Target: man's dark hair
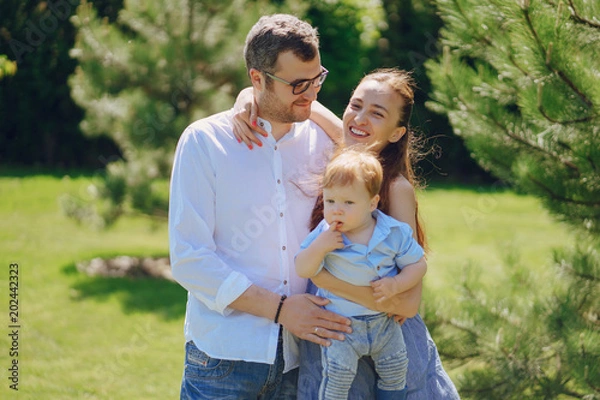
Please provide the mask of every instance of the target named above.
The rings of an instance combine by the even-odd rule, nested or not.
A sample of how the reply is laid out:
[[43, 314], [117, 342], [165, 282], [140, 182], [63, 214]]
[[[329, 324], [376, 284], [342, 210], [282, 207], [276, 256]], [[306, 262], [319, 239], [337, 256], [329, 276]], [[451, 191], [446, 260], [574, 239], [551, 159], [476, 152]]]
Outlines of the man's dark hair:
[[294, 55], [304, 62], [311, 61], [318, 55], [319, 41], [317, 30], [307, 23], [291, 15], [285, 14], [275, 14], [261, 17], [247, 35], [244, 51], [247, 70], [254, 68], [260, 71], [274, 73], [278, 57], [281, 53], [292, 51]]

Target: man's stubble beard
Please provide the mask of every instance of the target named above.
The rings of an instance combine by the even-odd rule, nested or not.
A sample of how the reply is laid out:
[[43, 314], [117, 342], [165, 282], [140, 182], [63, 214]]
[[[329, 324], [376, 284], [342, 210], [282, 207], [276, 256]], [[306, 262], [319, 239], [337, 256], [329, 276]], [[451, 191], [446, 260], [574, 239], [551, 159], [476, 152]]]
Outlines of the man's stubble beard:
[[302, 122], [308, 119], [310, 115], [310, 110], [303, 115], [294, 112], [292, 102], [287, 106], [283, 104], [279, 98], [270, 90], [266, 88], [259, 110], [263, 111], [262, 113], [264, 118], [272, 122], [277, 122], [287, 124], [289, 123]]

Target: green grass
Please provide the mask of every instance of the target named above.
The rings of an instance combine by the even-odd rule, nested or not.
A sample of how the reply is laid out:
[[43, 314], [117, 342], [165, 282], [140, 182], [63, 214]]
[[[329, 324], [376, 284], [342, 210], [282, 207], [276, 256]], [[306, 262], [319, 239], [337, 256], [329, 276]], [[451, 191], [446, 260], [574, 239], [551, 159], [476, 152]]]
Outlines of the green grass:
[[568, 226], [554, 220], [542, 206], [538, 199], [501, 189], [453, 187], [454, 188], [431, 187], [419, 196], [419, 206], [426, 227], [431, 249], [428, 259], [430, 268], [426, 277], [427, 287], [431, 290], [444, 290], [458, 283], [462, 271], [466, 265], [474, 265], [483, 269], [482, 282], [491, 284], [504, 274], [507, 265], [521, 265], [543, 276], [555, 272], [552, 267], [552, 249], [573, 243], [574, 239]]
[[[87, 277], [76, 271], [76, 261], [118, 255], [166, 255], [168, 247], [166, 224], [139, 217], [125, 217], [107, 231], [96, 231], [62, 217], [57, 198], [66, 192], [84, 196], [92, 179], [91, 175], [77, 174], [70, 178], [57, 173], [32, 175], [16, 173], [0, 176], [0, 251], [4, 272], [0, 278], [0, 291], [5, 309], [4, 332], [0, 336], [0, 365], [3, 372], [0, 399], [162, 399], [177, 398], [182, 370], [183, 344], [183, 324], [186, 294], [178, 285], [166, 281], [98, 278]], [[420, 195], [420, 205], [426, 224], [432, 250], [425, 290], [452, 294], [464, 266], [470, 262], [484, 266], [491, 281], [503, 271], [503, 259], [511, 253], [519, 256], [520, 262], [542, 272], [549, 270], [550, 248], [572, 241], [567, 229], [550, 218], [536, 199], [507, 192], [461, 188], [433, 187]], [[10, 263], [19, 263], [19, 289], [20, 321], [19, 354], [20, 378], [18, 396], [8, 388], [7, 369], [10, 365], [8, 329], [8, 268]]]
[[[62, 217], [57, 198], [64, 193], [85, 194], [91, 178], [79, 176], [74, 178], [38, 175], [31, 177], [0, 177], [0, 251], [4, 266], [0, 286], [4, 304], [8, 304], [8, 263], [18, 263], [20, 275], [19, 288], [20, 320], [19, 356], [20, 378], [18, 398], [8, 387], [7, 373], [2, 374], [0, 398], [39, 399], [157, 399], [176, 398], [181, 374], [183, 339], [182, 331], [186, 294], [177, 284], [154, 280], [102, 279], [84, 276], [76, 271], [75, 262], [95, 257], [121, 254], [140, 255], [166, 255], [168, 250], [166, 225], [141, 218], [124, 218], [107, 231], [95, 231]], [[4, 372], [10, 364], [8, 335], [2, 334], [0, 341], [0, 363]]]

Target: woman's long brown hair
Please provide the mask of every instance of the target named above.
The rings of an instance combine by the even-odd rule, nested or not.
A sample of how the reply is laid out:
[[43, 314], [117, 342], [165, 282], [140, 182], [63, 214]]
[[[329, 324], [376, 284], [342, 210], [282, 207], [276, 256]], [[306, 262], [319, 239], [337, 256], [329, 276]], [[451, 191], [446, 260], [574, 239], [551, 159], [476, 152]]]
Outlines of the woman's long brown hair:
[[[390, 194], [392, 184], [401, 174], [414, 187], [420, 186], [416, 178], [413, 167], [421, 156], [416, 142], [417, 138], [409, 126], [409, 122], [414, 102], [414, 92], [415, 84], [409, 72], [393, 68], [375, 70], [364, 77], [359, 84], [365, 81], [370, 80], [388, 84], [399, 96], [402, 100], [398, 125], [406, 127], [406, 132], [398, 142], [388, 144], [380, 153], [379, 158], [383, 168], [383, 180], [380, 193], [381, 198], [378, 207], [383, 212], [388, 215], [391, 201]], [[310, 230], [314, 229], [323, 218], [323, 201], [321, 193], [317, 199], [311, 215]], [[417, 241], [423, 248], [427, 250], [427, 242], [425, 232], [419, 214], [417, 201], [415, 209], [416, 233]]]

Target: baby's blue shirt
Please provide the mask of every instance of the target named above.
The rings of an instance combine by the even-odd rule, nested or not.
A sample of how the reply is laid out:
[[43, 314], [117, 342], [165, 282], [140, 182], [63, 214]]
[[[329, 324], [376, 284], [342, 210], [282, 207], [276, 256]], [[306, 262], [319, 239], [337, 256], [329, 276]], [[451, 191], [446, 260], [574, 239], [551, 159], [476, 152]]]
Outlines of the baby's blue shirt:
[[[370, 286], [370, 282], [387, 276], [394, 276], [405, 266], [416, 262], [423, 257], [424, 253], [422, 248], [413, 237], [411, 227], [407, 224], [396, 220], [376, 209], [372, 214], [376, 221], [376, 225], [372, 236], [367, 246], [350, 242], [346, 236], [342, 234], [344, 247], [328, 253], [324, 259], [319, 270], [324, 267], [336, 277], [357, 286]], [[368, 309], [358, 304], [342, 298], [324, 289], [318, 288], [317, 295], [330, 299], [332, 301], [324, 308], [345, 316], [353, 316], [378, 314], [379, 312]], [[317, 237], [321, 233], [329, 229], [329, 224], [323, 219], [319, 224], [306, 238], [301, 245], [301, 249], [307, 248]]]

